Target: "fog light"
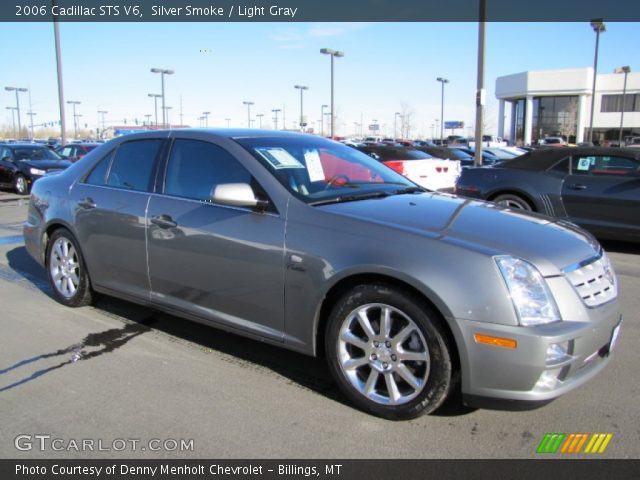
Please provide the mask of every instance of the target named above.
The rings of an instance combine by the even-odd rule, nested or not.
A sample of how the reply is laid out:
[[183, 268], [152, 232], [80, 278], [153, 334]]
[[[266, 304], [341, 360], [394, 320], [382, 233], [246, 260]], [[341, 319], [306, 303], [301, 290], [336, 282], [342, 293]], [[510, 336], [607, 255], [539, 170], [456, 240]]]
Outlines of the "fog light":
[[567, 342], [555, 343], [549, 344], [546, 351], [546, 355], [545, 362], [547, 367], [557, 365], [565, 362], [571, 359], [571, 355], [569, 354], [570, 342], [566, 341]]
[[562, 383], [558, 378], [562, 368], [560, 367], [544, 371], [541, 375], [539, 379], [534, 387], [534, 390], [541, 391], [549, 391], [554, 389], [558, 384]]

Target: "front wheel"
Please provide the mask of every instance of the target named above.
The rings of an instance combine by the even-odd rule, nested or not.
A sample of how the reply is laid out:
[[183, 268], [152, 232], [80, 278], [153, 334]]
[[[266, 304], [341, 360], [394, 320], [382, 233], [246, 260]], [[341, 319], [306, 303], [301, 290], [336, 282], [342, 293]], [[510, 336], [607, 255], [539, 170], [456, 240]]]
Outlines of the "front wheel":
[[394, 420], [410, 419], [435, 410], [443, 403], [453, 386], [453, 371], [450, 346], [439, 315], [423, 300], [391, 286], [373, 284], [359, 286], [346, 293], [337, 303], [331, 313], [325, 337], [325, 347], [331, 372], [345, 395], [362, 409], [381, 417]]
[[49, 280], [57, 300], [64, 305], [72, 307], [79, 307], [91, 304], [92, 300], [92, 292], [89, 279], [80, 249], [72, 235], [66, 229], [58, 229], [53, 233], [47, 246], [46, 263]]
[[14, 182], [14, 188], [17, 193], [21, 195], [25, 195], [29, 193], [29, 187], [26, 179], [23, 175], [19, 174], [18, 173], [15, 177]]

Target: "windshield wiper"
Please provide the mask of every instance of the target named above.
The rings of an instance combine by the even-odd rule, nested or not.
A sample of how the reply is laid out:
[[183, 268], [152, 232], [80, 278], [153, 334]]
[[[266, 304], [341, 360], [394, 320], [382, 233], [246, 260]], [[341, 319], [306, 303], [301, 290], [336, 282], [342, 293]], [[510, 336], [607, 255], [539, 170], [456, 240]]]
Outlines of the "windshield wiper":
[[346, 195], [334, 197], [329, 198], [315, 201], [309, 203], [309, 205], [314, 206], [330, 204], [335, 203], [339, 203], [362, 200], [367, 199], [378, 198], [382, 198], [387, 197], [393, 194], [393, 192], [378, 191], [376, 192], [372, 192], [356, 195]]
[[416, 193], [424, 193], [430, 191], [426, 189], [421, 187], [415, 186], [411, 186], [405, 188], [394, 191], [393, 194], [398, 195]]

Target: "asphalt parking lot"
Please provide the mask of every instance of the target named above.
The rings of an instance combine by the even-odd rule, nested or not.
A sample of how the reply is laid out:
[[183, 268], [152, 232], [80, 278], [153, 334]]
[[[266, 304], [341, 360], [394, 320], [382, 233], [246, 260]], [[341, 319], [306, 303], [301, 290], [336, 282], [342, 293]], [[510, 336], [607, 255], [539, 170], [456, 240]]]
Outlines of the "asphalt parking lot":
[[[435, 414], [406, 422], [389, 422], [354, 410], [335, 387], [322, 361], [272, 347], [117, 300], [102, 297], [94, 308], [68, 309], [54, 301], [43, 270], [27, 255], [21, 237], [21, 225], [26, 215], [27, 198], [0, 191], [0, 418], [1, 422], [0, 457], [5, 458], [521, 458], [539, 457], [535, 451], [546, 432], [613, 433], [613, 438], [601, 458], [640, 458], [640, 439], [637, 399], [640, 395], [640, 314], [640, 245], [606, 243], [619, 278], [622, 309], [625, 319], [616, 353], [608, 368], [591, 382], [538, 410], [521, 412], [468, 409], [452, 401]], [[62, 450], [39, 449], [35, 440], [31, 449], [16, 449], [15, 438], [21, 435], [49, 435]], [[154, 451], [143, 447], [150, 439], [193, 440], [190, 451], [167, 448]], [[69, 446], [84, 439], [99, 441], [112, 450], [79, 451]], [[114, 439], [127, 439], [127, 449], [115, 448]], [[131, 439], [140, 440], [135, 451], [131, 447]], [[578, 454], [582, 458], [593, 458], [594, 454]]]

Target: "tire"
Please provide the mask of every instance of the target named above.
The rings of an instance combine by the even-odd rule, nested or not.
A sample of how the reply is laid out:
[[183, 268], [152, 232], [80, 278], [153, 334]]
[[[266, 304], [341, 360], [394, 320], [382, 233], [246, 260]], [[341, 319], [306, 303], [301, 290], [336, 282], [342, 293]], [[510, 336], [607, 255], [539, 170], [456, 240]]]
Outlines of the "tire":
[[492, 201], [503, 206], [515, 209], [519, 209], [527, 211], [535, 211], [533, 207], [529, 201], [521, 196], [516, 194], [503, 194], [496, 196]]
[[27, 195], [29, 192], [29, 186], [26, 179], [23, 175], [19, 174], [17, 174], [14, 179], [14, 188], [17, 193], [21, 195]]
[[[380, 417], [392, 420], [406, 420], [434, 411], [442, 404], [454, 387], [454, 376], [450, 346], [440, 315], [421, 299], [393, 287], [380, 284], [370, 284], [355, 287], [344, 295], [333, 308], [330, 315], [325, 336], [325, 350], [330, 370], [341, 390], [359, 408]], [[381, 328], [384, 324], [388, 325], [388, 330]]]
[[80, 307], [92, 304], [93, 296], [90, 281], [80, 249], [75, 239], [68, 230], [60, 228], [54, 231], [47, 245], [46, 258], [46, 267], [50, 284], [57, 300], [64, 305], [71, 307]]

